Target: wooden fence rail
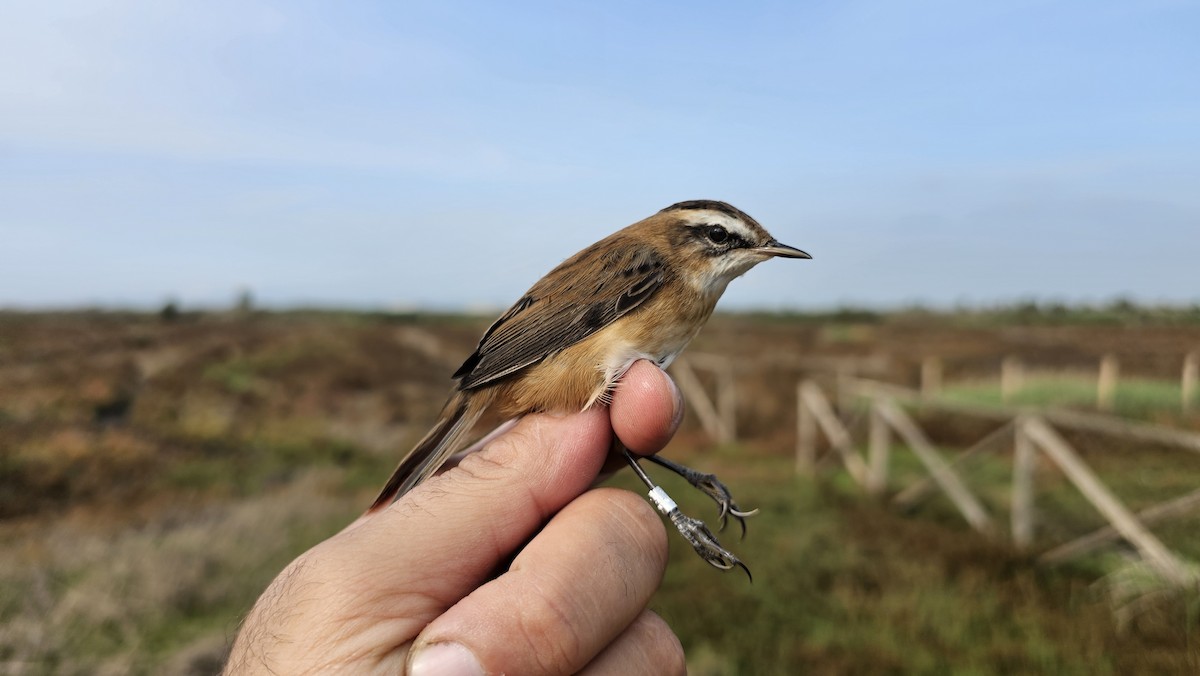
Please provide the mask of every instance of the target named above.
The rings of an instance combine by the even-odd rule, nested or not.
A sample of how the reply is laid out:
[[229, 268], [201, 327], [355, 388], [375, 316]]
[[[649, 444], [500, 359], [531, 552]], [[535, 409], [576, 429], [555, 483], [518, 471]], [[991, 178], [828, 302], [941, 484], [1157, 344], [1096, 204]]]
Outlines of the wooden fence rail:
[[891, 385], [849, 378], [838, 379], [839, 399], [848, 395], [867, 400], [869, 405], [866, 446], [869, 457], [864, 461], [851, 434], [820, 387], [813, 381], [803, 381], [798, 385], [797, 470], [812, 473], [818, 464], [818, 437], [823, 435], [854, 481], [870, 494], [883, 495], [889, 490], [888, 473], [894, 436], [915, 454], [928, 475], [897, 491], [891, 502], [907, 508], [940, 488], [971, 527], [986, 535], [996, 536], [996, 526], [988, 510], [960, 474], [960, 470], [978, 456], [1010, 445], [1014, 452], [1010, 500], [1011, 536], [1015, 545], [1024, 549], [1035, 544], [1039, 514], [1036, 509], [1034, 487], [1039, 455], [1055, 465], [1109, 524], [1105, 528], [1055, 547], [1038, 559], [1045, 562], [1062, 562], [1121, 539], [1128, 541], [1163, 579], [1180, 585], [1197, 582], [1196, 570], [1171, 551], [1147, 527], [1200, 510], [1200, 490], [1153, 506], [1135, 514], [1116, 497], [1052, 425], [1059, 424], [1101, 430], [1136, 439], [1170, 443], [1195, 451], [1200, 444], [1200, 435], [1136, 424], [1099, 416], [1071, 414], [1060, 418], [1057, 413], [1017, 412], [975, 444], [947, 461], [901, 404], [930, 406], [929, 397]]
[[1165, 577], [1173, 581], [1182, 583], [1188, 579], [1188, 570], [1107, 488], [1064, 439], [1042, 419], [1030, 416], [1021, 421], [1017, 433], [1026, 436], [1066, 474], [1068, 478], [1084, 496], [1109, 522], [1118, 533], [1137, 548], [1143, 557]]
[[737, 437], [736, 422], [736, 388], [731, 367], [726, 364], [719, 364], [715, 370], [718, 378], [716, 403], [707, 393], [694, 369], [692, 360], [677, 358], [671, 367], [672, 374], [684, 397], [695, 413], [708, 436], [719, 443], [726, 444], [735, 442]]
[[[1103, 415], [1061, 410], [998, 409], [944, 401], [938, 396], [942, 388], [942, 360], [931, 356], [922, 362], [920, 391], [854, 376], [879, 365], [838, 361], [804, 366], [835, 375], [837, 407], [814, 380], [801, 380], [797, 386], [796, 469], [802, 473], [814, 473], [822, 460], [817, 449], [822, 436], [853, 480], [871, 495], [887, 495], [893, 442], [900, 441], [918, 458], [927, 475], [893, 493], [892, 504], [907, 509], [940, 489], [973, 529], [988, 536], [998, 535], [994, 519], [960, 473], [983, 454], [1012, 447], [1013, 465], [1010, 492], [1010, 535], [1015, 546], [1026, 549], [1035, 545], [1040, 515], [1035, 506], [1035, 478], [1041, 456], [1053, 464], [1107, 521], [1109, 525], [1044, 552], [1038, 560], [1049, 563], [1062, 562], [1122, 539], [1130, 543], [1156, 572], [1173, 583], [1195, 583], [1196, 571], [1151, 533], [1148, 526], [1200, 511], [1200, 490], [1154, 505], [1135, 514], [1117, 498], [1054, 427], [1076, 428], [1200, 452], [1200, 434], [1126, 421]], [[672, 373], [707, 434], [721, 444], [737, 441], [737, 400], [734, 360], [697, 353], [675, 361]], [[905, 405], [944, 410], [994, 420], [998, 425], [981, 440], [947, 460], [905, 409]], [[1096, 403], [1103, 409], [1112, 407], [1120, 365], [1110, 354], [1100, 361]], [[865, 459], [838, 410], [847, 412], [863, 399], [869, 402]], [[1186, 357], [1181, 382], [1183, 408], [1186, 412], [1200, 387], [1200, 352]], [[1001, 381], [1004, 401], [1021, 389], [1026, 369], [1016, 357], [1004, 359]], [[716, 379], [716, 394], [709, 396], [695, 370], [706, 370]]]
[[[1053, 563], [1068, 560], [1102, 547], [1120, 538], [1122, 534], [1114, 527], [1109, 525], [1057, 547], [1041, 555], [1040, 560], [1049, 563]], [[1136, 514], [1137, 519], [1146, 527], [1175, 518], [1185, 516], [1200, 510], [1200, 488], [1185, 495], [1148, 508]]]

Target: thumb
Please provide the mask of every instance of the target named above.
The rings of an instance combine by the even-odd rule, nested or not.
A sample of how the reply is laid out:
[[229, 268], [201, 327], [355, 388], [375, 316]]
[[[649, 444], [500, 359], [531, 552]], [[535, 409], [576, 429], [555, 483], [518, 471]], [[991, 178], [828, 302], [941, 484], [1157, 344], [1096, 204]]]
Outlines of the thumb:
[[[333, 547], [339, 551], [353, 550], [355, 568], [368, 569], [374, 586], [385, 580], [387, 586], [430, 602], [422, 613], [425, 623], [465, 596], [495, 572], [496, 565], [527, 541], [552, 515], [591, 486], [611, 446], [611, 428], [606, 409], [594, 409], [561, 417], [545, 414], [526, 416], [505, 434], [489, 443], [484, 449], [466, 456], [456, 467], [421, 484], [387, 509], [369, 516], [329, 542], [347, 537], [356, 540], [355, 547]], [[377, 589], [373, 593], [391, 604], [395, 599]]]

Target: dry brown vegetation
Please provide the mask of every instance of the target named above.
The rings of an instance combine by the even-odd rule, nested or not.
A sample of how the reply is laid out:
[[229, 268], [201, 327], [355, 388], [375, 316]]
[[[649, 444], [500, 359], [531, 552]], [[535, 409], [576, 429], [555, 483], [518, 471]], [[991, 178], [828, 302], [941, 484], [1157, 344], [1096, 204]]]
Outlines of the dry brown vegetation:
[[[477, 318], [323, 314], [161, 316], [102, 313], [0, 315], [0, 673], [213, 673], [241, 616], [270, 578], [291, 558], [342, 526], [364, 507], [399, 455], [421, 433], [440, 407], [452, 372], [488, 322]], [[753, 587], [705, 568], [673, 543], [671, 571], [655, 605], [679, 629], [696, 673], [786, 673], [800, 664], [817, 673], [900, 671], [1119, 673], [1200, 669], [1197, 607], [1185, 599], [1157, 605], [1128, 627], [1117, 627], [1096, 581], [1105, 569], [1099, 560], [1047, 571], [1026, 557], [973, 537], [946, 506], [933, 502], [916, 518], [905, 518], [861, 497], [840, 482], [814, 484], [791, 476], [795, 382], [802, 372], [829, 365], [795, 358], [874, 357], [882, 378], [913, 385], [925, 355], [944, 358], [947, 381], [992, 375], [1005, 355], [1016, 354], [1032, 366], [1089, 368], [1103, 353], [1120, 355], [1123, 375], [1176, 379], [1182, 355], [1200, 345], [1200, 326], [1193, 323], [995, 324], [919, 314], [895, 318], [802, 318], [717, 316], [692, 349], [744, 357], [738, 379], [741, 446], [714, 448], [690, 420], [667, 452], [721, 472], [725, 481], [764, 510], [736, 550], [756, 571]], [[1156, 422], [1200, 430], [1200, 415], [1160, 406], [1144, 416]], [[977, 432], [968, 421], [926, 420], [938, 439], [969, 438]], [[1102, 461], [1107, 476], [1127, 476], [1139, 459]], [[1127, 487], [1149, 499], [1164, 485], [1144, 476]], [[1160, 480], [1193, 486], [1200, 472], [1171, 472]], [[696, 515], [709, 516], [710, 505], [680, 499]], [[1176, 456], [1146, 450], [1157, 468]]]

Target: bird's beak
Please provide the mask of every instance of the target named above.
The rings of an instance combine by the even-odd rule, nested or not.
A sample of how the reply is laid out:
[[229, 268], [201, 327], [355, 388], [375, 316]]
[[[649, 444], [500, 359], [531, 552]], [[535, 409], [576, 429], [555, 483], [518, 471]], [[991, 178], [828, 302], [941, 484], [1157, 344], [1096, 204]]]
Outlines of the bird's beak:
[[811, 255], [799, 249], [786, 245], [772, 239], [767, 245], [759, 247], [755, 247], [753, 251], [770, 256], [800, 259], [812, 259]]

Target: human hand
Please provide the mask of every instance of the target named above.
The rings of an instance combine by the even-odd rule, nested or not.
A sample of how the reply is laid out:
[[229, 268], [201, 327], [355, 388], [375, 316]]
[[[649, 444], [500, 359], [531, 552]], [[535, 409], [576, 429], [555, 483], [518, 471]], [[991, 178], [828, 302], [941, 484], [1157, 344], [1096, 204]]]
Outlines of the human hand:
[[226, 673], [406, 673], [421, 676], [449, 674], [685, 673], [680, 642], [662, 619], [645, 608], [666, 570], [666, 532], [654, 509], [639, 495], [611, 488], [588, 490], [605, 464], [613, 432], [636, 454], [659, 451], [675, 432], [682, 414], [682, 399], [666, 374], [648, 362], [637, 362], [623, 377], [610, 406], [564, 416], [531, 415], [450, 470], [425, 482], [390, 507], [362, 518], [294, 560], [268, 587], [245, 620], [226, 667]]

